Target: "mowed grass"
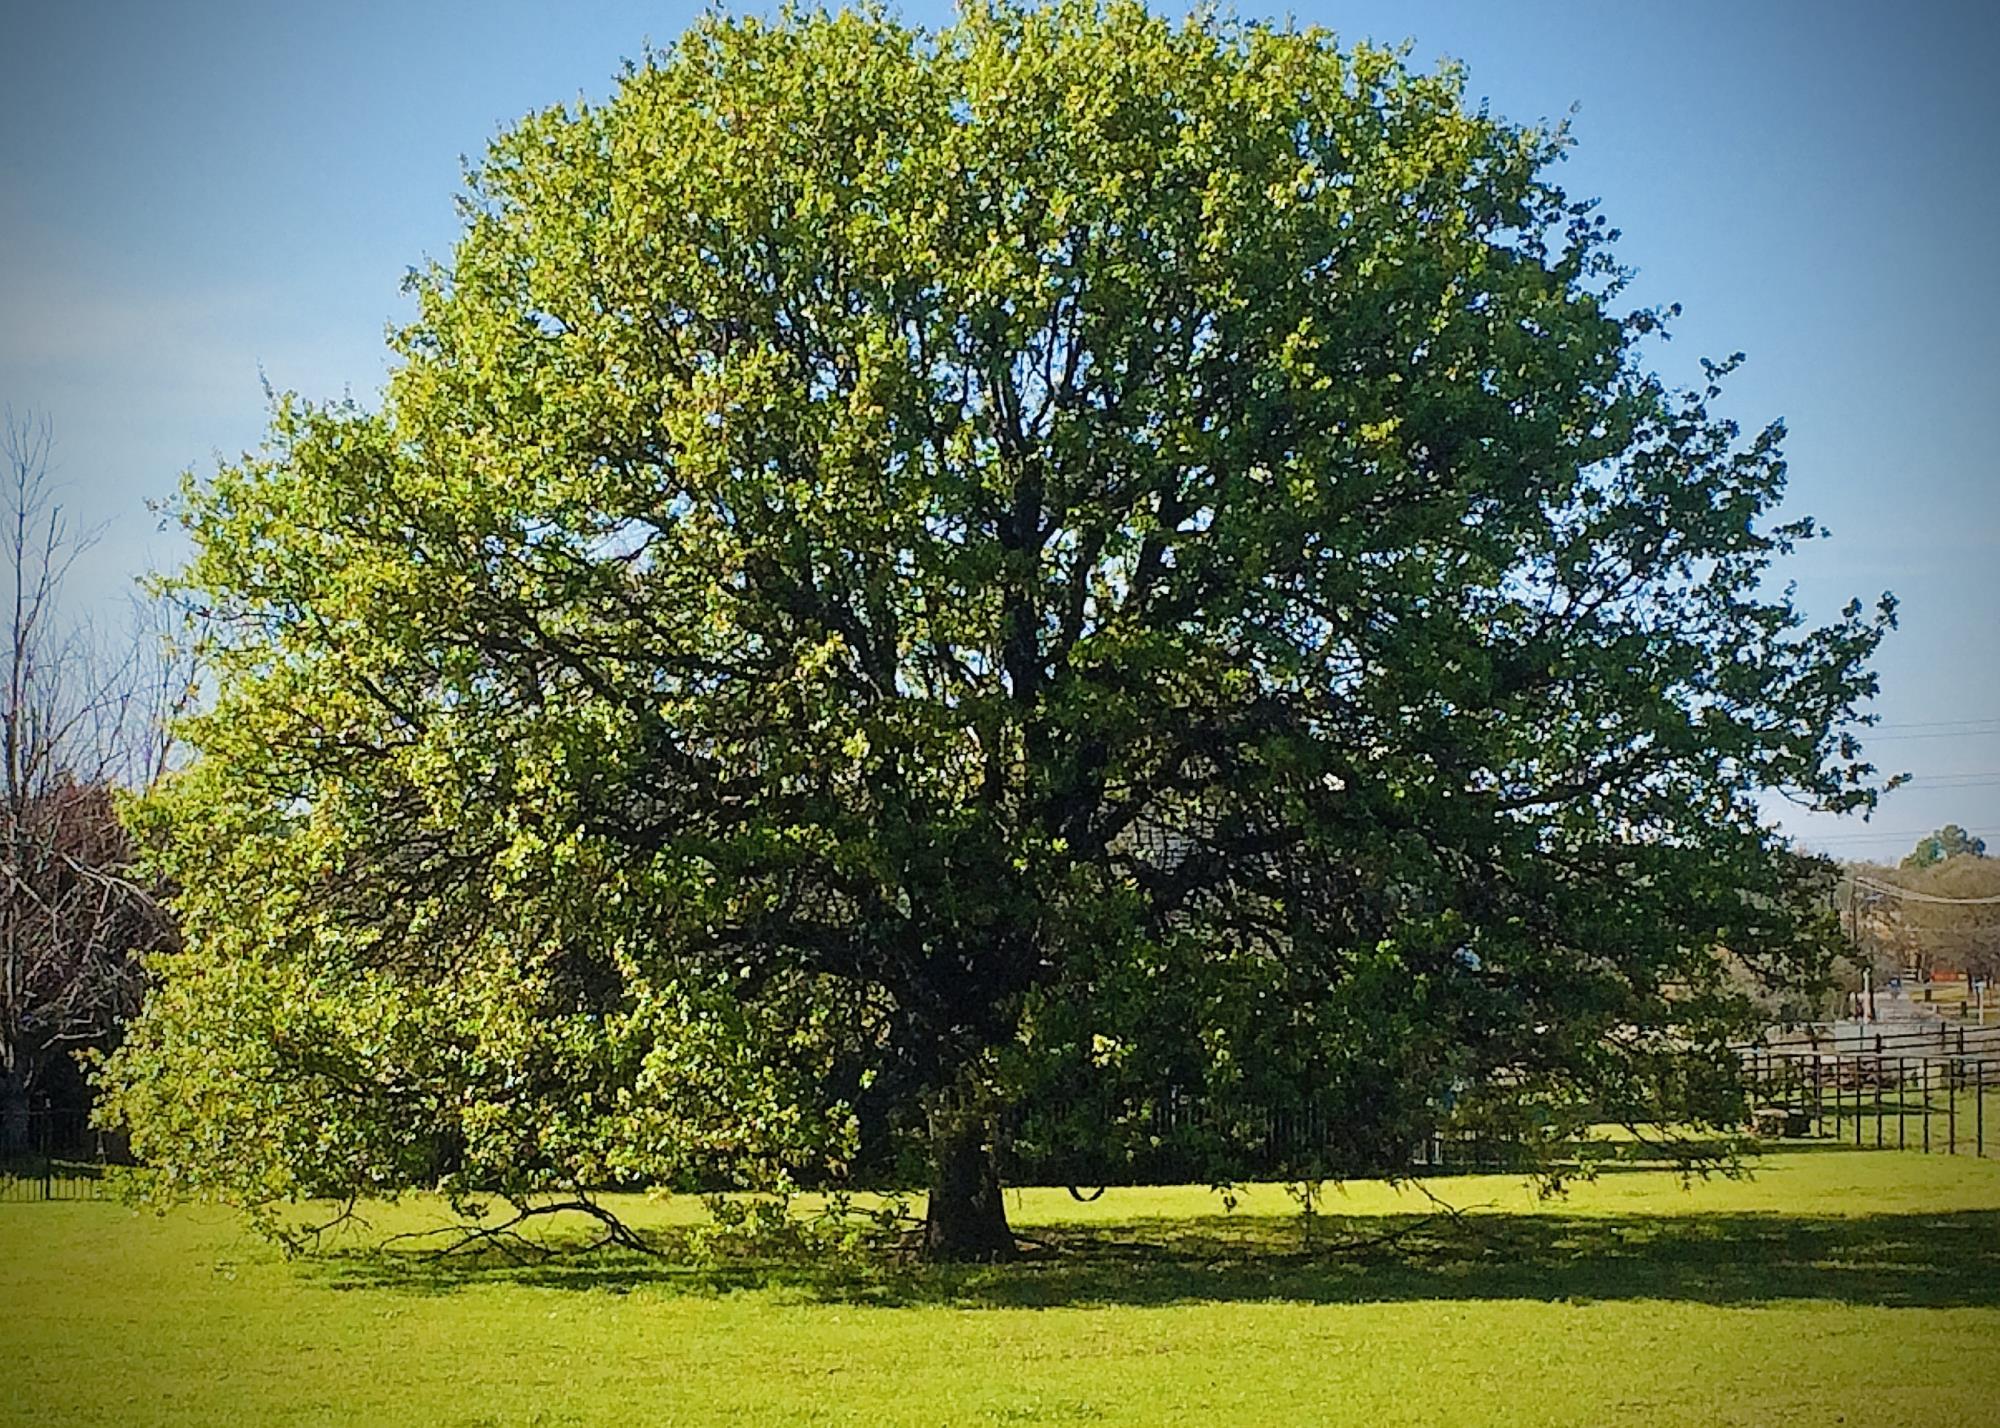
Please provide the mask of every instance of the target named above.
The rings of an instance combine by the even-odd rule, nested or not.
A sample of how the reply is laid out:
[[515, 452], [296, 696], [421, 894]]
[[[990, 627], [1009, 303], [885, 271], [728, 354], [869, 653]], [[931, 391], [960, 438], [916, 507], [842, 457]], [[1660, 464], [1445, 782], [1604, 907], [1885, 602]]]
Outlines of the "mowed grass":
[[[1199, 1188], [1111, 1190], [1090, 1206], [1041, 1189], [1012, 1196], [1014, 1223], [1044, 1246], [1025, 1263], [995, 1268], [690, 1269], [624, 1257], [530, 1265], [435, 1263], [354, 1243], [314, 1260], [285, 1261], [217, 1210], [157, 1216], [106, 1203], [0, 1203], [0, 1421], [39, 1424], [1405, 1424], [1992, 1424], [2000, 1421], [2000, 1161], [1825, 1149], [1770, 1155], [1750, 1181], [1681, 1184], [1671, 1174], [1619, 1169], [1546, 1203], [1510, 1177], [1450, 1177], [1430, 1187], [1468, 1215], [1439, 1221], [1422, 1193], [1362, 1183], [1331, 1194], [1311, 1247], [1283, 1190], [1256, 1186], [1233, 1214]], [[434, 1222], [437, 1207], [418, 1203], [385, 1212], [376, 1233]], [[684, 1217], [688, 1206], [629, 1200], [620, 1209], [651, 1225]]]

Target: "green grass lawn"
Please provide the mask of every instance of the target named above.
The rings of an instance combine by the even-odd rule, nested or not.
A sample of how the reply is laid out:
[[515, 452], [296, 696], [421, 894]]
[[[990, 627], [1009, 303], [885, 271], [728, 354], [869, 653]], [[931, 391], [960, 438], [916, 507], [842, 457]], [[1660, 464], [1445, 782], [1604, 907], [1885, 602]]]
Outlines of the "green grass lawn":
[[[1046, 1246], [1026, 1263], [984, 1269], [690, 1270], [623, 1258], [484, 1268], [347, 1246], [315, 1260], [285, 1262], [221, 1212], [137, 1213], [112, 1203], [0, 1203], [0, 1421], [11, 1423], [342, 1424], [1072, 1423], [1313, 1424], [1992, 1424], [2000, 1421], [2000, 1161], [1821, 1149], [1771, 1155], [1750, 1181], [1680, 1185], [1671, 1175], [1620, 1168], [1547, 1204], [1507, 1177], [1453, 1177], [1432, 1188], [1471, 1213], [1461, 1225], [1431, 1220], [1423, 1196], [1366, 1183], [1332, 1194], [1312, 1250], [1283, 1191], [1259, 1186], [1232, 1215], [1201, 1189], [1113, 1190], [1086, 1207], [1057, 1191], [1022, 1191], [1011, 1205], [1016, 1225]], [[620, 1208], [653, 1223], [683, 1215], [685, 1206], [631, 1201]], [[419, 1225], [435, 1206], [393, 1209], [376, 1231]]]

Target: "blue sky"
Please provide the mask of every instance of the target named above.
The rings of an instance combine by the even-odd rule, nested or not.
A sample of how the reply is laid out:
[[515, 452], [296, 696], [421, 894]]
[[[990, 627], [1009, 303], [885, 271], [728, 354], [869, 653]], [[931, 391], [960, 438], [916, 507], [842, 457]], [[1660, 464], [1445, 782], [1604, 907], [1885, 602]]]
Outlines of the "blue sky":
[[[2000, 413], [1999, 92], [1987, 68], [2000, 28], [1989, 6], [1926, 0], [1893, 7], [1828, 0], [1643, 5], [1307, 3], [1290, 12], [1354, 38], [1413, 42], [1415, 59], [1459, 58], [1496, 112], [1521, 121], [1574, 115], [1576, 147], [1561, 176], [1574, 194], [1599, 196], [1638, 274], [1635, 302], [1681, 301], [1686, 315], [1658, 363], [1672, 377], [1740, 348], [1751, 358], [1725, 402], [1748, 428], [1778, 416], [1790, 423], [1791, 511], [1816, 515], [1835, 533], [1792, 565], [1807, 610], [1828, 616], [1849, 596], [1897, 592], [1904, 626], [1883, 652], [1879, 763], [1917, 778], [1888, 799], [1872, 824], [1787, 815], [1803, 841], [1846, 856], [1893, 856], [1940, 822], [1958, 821], [2000, 842], [2000, 643], [1993, 594], [2000, 557], [2000, 473], [1988, 431]], [[406, 268], [450, 249], [461, 160], [527, 111], [609, 90], [620, 59], [679, 32], [697, 11], [687, 4], [119, 4], [44, 0], [11, 8], [0, 97], [0, 405], [50, 417], [70, 502], [106, 528], [74, 591], [80, 605], [111, 607], [138, 574], [178, 553], [145, 504], [259, 438], [263, 385], [371, 400], [385, 374], [384, 327], [408, 313], [399, 285]], [[911, 4], [906, 16], [935, 22], [947, 7]]]

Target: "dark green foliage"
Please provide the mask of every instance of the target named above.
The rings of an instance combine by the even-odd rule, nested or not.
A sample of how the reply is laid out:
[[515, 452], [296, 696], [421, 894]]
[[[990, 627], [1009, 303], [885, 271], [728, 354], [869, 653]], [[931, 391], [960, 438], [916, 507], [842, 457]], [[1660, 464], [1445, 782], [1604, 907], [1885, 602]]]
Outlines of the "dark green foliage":
[[1045, 11], [978, 7], [937, 37], [870, 13], [705, 23], [631, 72], [608, 105], [540, 114], [500, 139], [475, 174], [465, 233], [449, 266], [426, 271], [383, 411], [282, 405], [266, 451], [188, 488], [182, 512], [198, 552], [180, 584], [212, 616], [223, 683], [196, 768], [142, 813], [147, 839], [182, 888], [189, 939], [111, 1078], [140, 1146], [179, 1182], [250, 1198], [379, 1190], [434, 1179], [523, 1190], [613, 1181], [822, 1178], [929, 1143], [935, 1170], [1019, 1114], [1110, 1157], [1148, 1145], [1150, 1104], [1173, 1087], [1242, 1125], [1207, 1142], [1219, 1178], [1264, 1112], [1328, 1107], [1307, 1175], [1397, 1168], [1446, 1119], [1547, 1146], [1593, 1117], [1732, 1122], [1743, 1110], [1725, 1044], [1753, 1014], [1738, 974], [1810, 980], [1832, 946], [1821, 868], [1792, 857], [1757, 814], [1763, 789], [1839, 810], [1874, 801], [1851, 726], [1889, 610], [1811, 628], [1768, 576], [1812, 522], [1771, 523], [1785, 477], [1777, 426], [1746, 437], [1707, 408], [1719, 389], [1670, 391], [1642, 362], [1664, 314], [1623, 311], [1605, 223], [1546, 177], [1565, 140], [1469, 109], [1459, 79], [1312, 33], [1065, 3]]
[[1902, 860], [1901, 867], [1905, 869], [1919, 869], [1929, 867], [1959, 855], [1984, 856], [1986, 851], [1985, 840], [1967, 833], [1960, 825], [1949, 824], [1920, 840], [1912, 852]]

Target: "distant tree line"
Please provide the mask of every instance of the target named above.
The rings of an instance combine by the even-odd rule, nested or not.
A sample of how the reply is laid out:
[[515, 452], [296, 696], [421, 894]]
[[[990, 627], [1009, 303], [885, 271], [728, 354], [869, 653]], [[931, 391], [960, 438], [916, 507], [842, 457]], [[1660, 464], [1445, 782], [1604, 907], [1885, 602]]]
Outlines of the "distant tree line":
[[1873, 965], [1878, 980], [1911, 972], [1925, 981], [1941, 970], [1987, 980], [2000, 973], [2000, 860], [1985, 855], [1985, 841], [1953, 823], [1925, 836], [1898, 865], [1850, 864], [1849, 873], [1857, 881], [1851, 917], [1862, 960]]

